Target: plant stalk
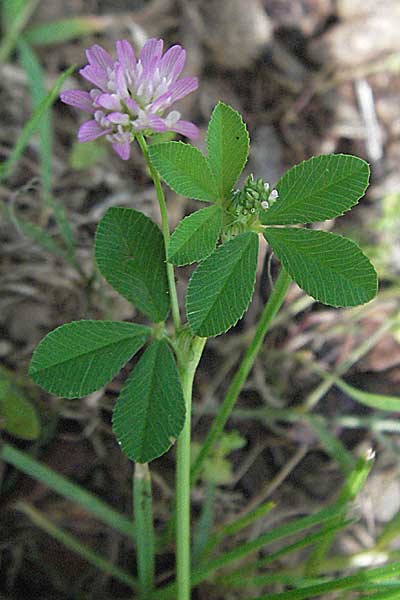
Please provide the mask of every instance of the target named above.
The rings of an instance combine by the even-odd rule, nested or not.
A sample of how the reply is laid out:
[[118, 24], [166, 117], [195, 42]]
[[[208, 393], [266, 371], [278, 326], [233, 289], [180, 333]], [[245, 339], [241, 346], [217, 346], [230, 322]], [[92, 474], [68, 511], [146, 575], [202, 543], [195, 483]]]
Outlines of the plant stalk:
[[264, 308], [259, 322], [251, 342], [247, 349], [239, 368], [234, 377], [217, 415], [213, 422], [200, 451], [193, 465], [191, 472], [191, 484], [194, 484], [201, 472], [205, 460], [208, 456], [215, 443], [220, 436], [238, 398], [241, 390], [252, 368], [256, 358], [270, 325], [281, 306], [291, 282], [291, 279], [287, 272], [282, 268], [280, 272], [268, 301]]
[[190, 540], [190, 454], [191, 432], [191, 410], [193, 379], [207, 338], [195, 337], [192, 342], [188, 357], [183, 352], [177, 359], [183, 361], [179, 365], [179, 370], [186, 407], [186, 416], [184, 428], [179, 436], [177, 443], [176, 501], [176, 566], [177, 600], [190, 600], [191, 591], [191, 563]]
[[[156, 193], [159, 204], [166, 256], [170, 237], [167, 210], [164, 194], [159, 176], [151, 161], [147, 144], [143, 135], [141, 134], [136, 134], [136, 138], [144, 156], [152, 178], [156, 191]], [[171, 263], [166, 262], [167, 274], [171, 306], [173, 322], [174, 322], [175, 330], [178, 331], [180, 327], [180, 320], [179, 305], [178, 301], [175, 281], [174, 268]]]
[[141, 600], [144, 600], [154, 588], [155, 572], [155, 542], [153, 520], [152, 495], [151, 477], [149, 467], [147, 463], [136, 463], [135, 468], [133, 482], [133, 501], [136, 535], [137, 567], [139, 582], [139, 592]]

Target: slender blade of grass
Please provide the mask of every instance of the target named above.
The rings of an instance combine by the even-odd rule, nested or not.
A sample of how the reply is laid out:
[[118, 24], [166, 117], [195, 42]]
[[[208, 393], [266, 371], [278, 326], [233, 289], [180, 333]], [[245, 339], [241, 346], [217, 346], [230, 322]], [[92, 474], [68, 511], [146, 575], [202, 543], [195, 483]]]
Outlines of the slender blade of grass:
[[356, 574], [336, 579], [332, 581], [320, 584], [309, 586], [296, 590], [275, 594], [271, 594], [255, 597], [248, 600], [307, 600], [318, 596], [322, 596], [332, 592], [343, 590], [358, 589], [361, 587], [363, 591], [367, 591], [364, 586], [369, 584], [369, 588], [372, 592], [377, 588], [376, 584], [383, 580], [400, 576], [400, 561], [396, 563], [362, 571]]
[[0, 44], [0, 63], [6, 62], [14, 48], [22, 31], [23, 30], [33, 14], [40, 0], [30, 0], [25, 4], [21, 3], [19, 12], [8, 11], [9, 16], [13, 17], [11, 22], [9, 22], [3, 38]]
[[12, 465], [29, 476], [39, 481], [60, 495], [78, 504], [101, 521], [107, 524], [115, 530], [128, 537], [134, 540], [134, 527], [129, 518], [119, 513], [99, 499], [76, 484], [55, 472], [26, 453], [19, 450], [8, 444], [3, 444], [0, 448], [0, 459]]
[[44, 531], [60, 543], [73, 552], [79, 555], [104, 573], [112, 576], [132, 589], [137, 589], [137, 582], [133, 577], [109, 561], [101, 557], [91, 549], [81, 543], [78, 539], [55, 525], [43, 514], [31, 505], [22, 501], [17, 503], [16, 509], [26, 515], [31, 521], [35, 525]]
[[70, 75], [75, 70], [75, 66], [70, 66], [57, 80], [55, 85], [35, 110], [23, 128], [15, 146], [14, 147], [9, 157], [0, 167], [0, 181], [9, 176], [15, 164], [19, 159], [24, 151], [32, 135], [38, 128], [40, 122], [47, 110], [54, 102], [57, 98], [60, 90], [63, 83]]

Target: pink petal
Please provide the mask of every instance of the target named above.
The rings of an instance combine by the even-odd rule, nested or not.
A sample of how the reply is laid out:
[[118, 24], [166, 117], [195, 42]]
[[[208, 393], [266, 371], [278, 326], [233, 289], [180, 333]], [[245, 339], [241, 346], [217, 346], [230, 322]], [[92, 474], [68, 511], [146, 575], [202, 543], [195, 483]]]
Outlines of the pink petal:
[[114, 150], [119, 156], [122, 160], [128, 160], [130, 155], [130, 142], [128, 139], [127, 141], [119, 143], [113, 143], [112, 146]]
[[130, 43], [126, 40], [118, 40], [116, 43], [116, 49], [118, 60], [125, 72], [134, 75], [136, 72], [136, 59], [134, 51]]
[[157, 132], [163, 132], [167, 130], [167, 128], [163, 119], [155, 115], [149, 114], [148, 115], [148, 125], [147, 127]]
[[73, 106], [79, 109], [89, 113], [94, 113], [95, 109], [93, 106], [93, 102], [91, 97], [89, 93], [79, 90], [68, 90], [61, 93], [60, 96], [61, 100], [66, 104]]
[[94, 120], [90, 120], [82, 124], [78, 132], [78, 142], [84, 142], [91, 141], [106, 134], [111, 132], [111, 129], [104, 129], [100, 126], [98, 122]]
[[198, 88], [198, 82], [197, 78], [193, 77], [184, 77], [173, 84], [168, 91], [153, 102], [150, 109], [154, 112], [162, 108], [163, 109], [170, 106], [177, 101], [184, 97]]
[[170, 48], [164, 55], [161, 60], [160, 67], [161, 75], [174, 82], [182, 71], [186, 58], [186, 53], [184, 49], [179, 45], [175, 45]]
[[129, 123], [129, 119], [128, 115], [120, 112], [112, 112], [107, 115], [107, 119], [112, 123], [117, 124], [127, 124]]
[[94, 65], [88, 65], [81, 69], [79, 72], [82, 76], [97, 87], [103, 90], [103, 91], [107, 91], [108, 78], [106, 73], [103, 69], [98, 66], [93, 64]]
[[163, 47], [163, 41], [152, 38], [147, 41], [144, 45], [140, 53], [139, 58], [145, 68], [149, 63], [153, 62], [154, 59], [159, 60], [161, 56]]
[[113, 67], [114, 63], [113, 59], [108, 52], [98, 45], [93, 45], [92, 47], [86, 50], [86, 55], [90, 64], [95, 65], [103, 69], [107, 74], [107, 69]]
[[197, 139], [199, 132], [197, 126], [190, 122], [182, 120], [179, 120], [176, 124], [168, 128], [169, 130], [174, 131], [183, 135], [191, 139]]
[[104, 93], [99, 95], [96, 99], [96, 103], [100, 105], [103, 108], [110, 110], [117, 111], [121, 110], [121, 103], [118, 96], [113, 94]]
[[116, 75], [116, 84], [118, 93], [124, 98], [129, 96], [129, 94], [123, 69], [121, 65], [117, 64], [115, 73]]
[[136, 114], [139, 112], [140, 108], [139, 106], [132, 98], [128, 97], [126, 98], [124, 98], [124, 102], [128, 109], [131, 113]]

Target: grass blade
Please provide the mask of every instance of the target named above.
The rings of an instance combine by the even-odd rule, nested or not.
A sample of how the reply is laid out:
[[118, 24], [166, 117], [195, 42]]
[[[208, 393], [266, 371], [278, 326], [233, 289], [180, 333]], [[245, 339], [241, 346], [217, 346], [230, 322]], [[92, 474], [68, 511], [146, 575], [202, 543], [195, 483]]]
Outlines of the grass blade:
[[0, 181], [8, 177], [11, 172], [13, 167], [21, 156], [27, 145], [33, 133], [37, 130], [41, 120], [47, 111], [57, 98], [60, 90], [63, 83], [75, 69], [75, 66], [72, 66], [62, 74], [57, 80], [55, 85], [35, 110], [23, 128], [15, 146], [7, 160], [0, 167]]
[[36, 25], [28, 29], [24, 34], [25, 41], [35, 46], [44, 46], [66, 42], [90, 34], [102, 31], [111, 25], [113, 17], [103, 16], [83, 16], [74, 18], [64, 19], [53, 22]]
[[137, 582], [133, 577], [112, 563], [106, 560], [89, 548], [81, 544], [81, 542], [73, 536], [55, 525], [44, 515], [31, 505], [25, 502], [17, 502], [16, 509], [26, 515], [31, 521], [35, 525], [44, 531], [63, 545], [83, 558], [103, 572], [110, 575], [123, 583], [132, 589], [137, 589]]
[[8, 24], [7, 29], [0, 45], [0, 63], [6, 62], [10, 54], [13, 50], [23, 29], [24, 29], [36, 8], [40, 0], [30, 0], [25, 4], [21, 3], [20, 10], [17, 12], [12, 10], [8, 10], [8, 15], [13, 18]]
[[103, 522], [122, 534], [134, 540], [134, 528], [129, 518], [119, 513], [98, 498], [76, 484], [55, 472], [51, 469], [33, 458], [26, 453], [19, 450], [8, 444], [3, 444], [0, 449], [0, 459], [12, 465], [29, 476], [39, 481], [60, 495], [80, 505], [90, 513]]
[[320, 584], [305, 587], [301, 589], [270, 595], [271, 594], [256, 597], [250, 600], [307, 600], [318, 596], [322, 596], [335, 591], [355, 589], [362, 588], [364, 592], [368, 590], [363, 586], [369, 584], [368, 588], [372, 591], [378, 587], [376, 584], [383, 580], [400, 576], [400, 561], [396, 563], [362, 571], [356, 574], [336, 579], [332, 581]]

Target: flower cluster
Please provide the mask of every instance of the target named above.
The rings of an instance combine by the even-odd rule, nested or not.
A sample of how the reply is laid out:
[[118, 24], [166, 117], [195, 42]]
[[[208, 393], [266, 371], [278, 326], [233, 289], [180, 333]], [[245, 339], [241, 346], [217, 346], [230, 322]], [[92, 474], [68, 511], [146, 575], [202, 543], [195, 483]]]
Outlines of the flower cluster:
[[276, 189], [270, 190], [269, 184], [264, 182], [261, 178], [255, 180], [252, 174], [246, 178], [243, 188], [240, 190], [235, 190], [232, 195], [230, 210], [234, 215], [242, 220], [247, 220], [254, 215], [258, 214], [260, 209], [268, 209], [279, 195]]
[[116, 62], [103, 47], [96, 45], [85, 51], [89, 64], [79, 71], [82, 76], [95, 86], [90, 92], [71, 90], [62, 93], [61, 98], [63, 102], [92, 114], [93, 118], [82, 125], [78, 133], [78, 140], [82, 142], [93, 140], [104, 135], [122, 160], [128, 160], [130, 153], [130, 145], [137, 131], [146, 134], [173, 131], [195, 139], [199, 132], [193, 123], [182, 120], [179, 111], [169, 109], [174, 103], [198, 88], [197, 77], [183, 77], [178, 79], [184, 65], [186, 56], [185, 50], [179, 45], [172, 46], [163, 55], [163, 40], [150, 39], [144, 45], [137, 60], [133, 48], [127, 40], [116, 41]]

